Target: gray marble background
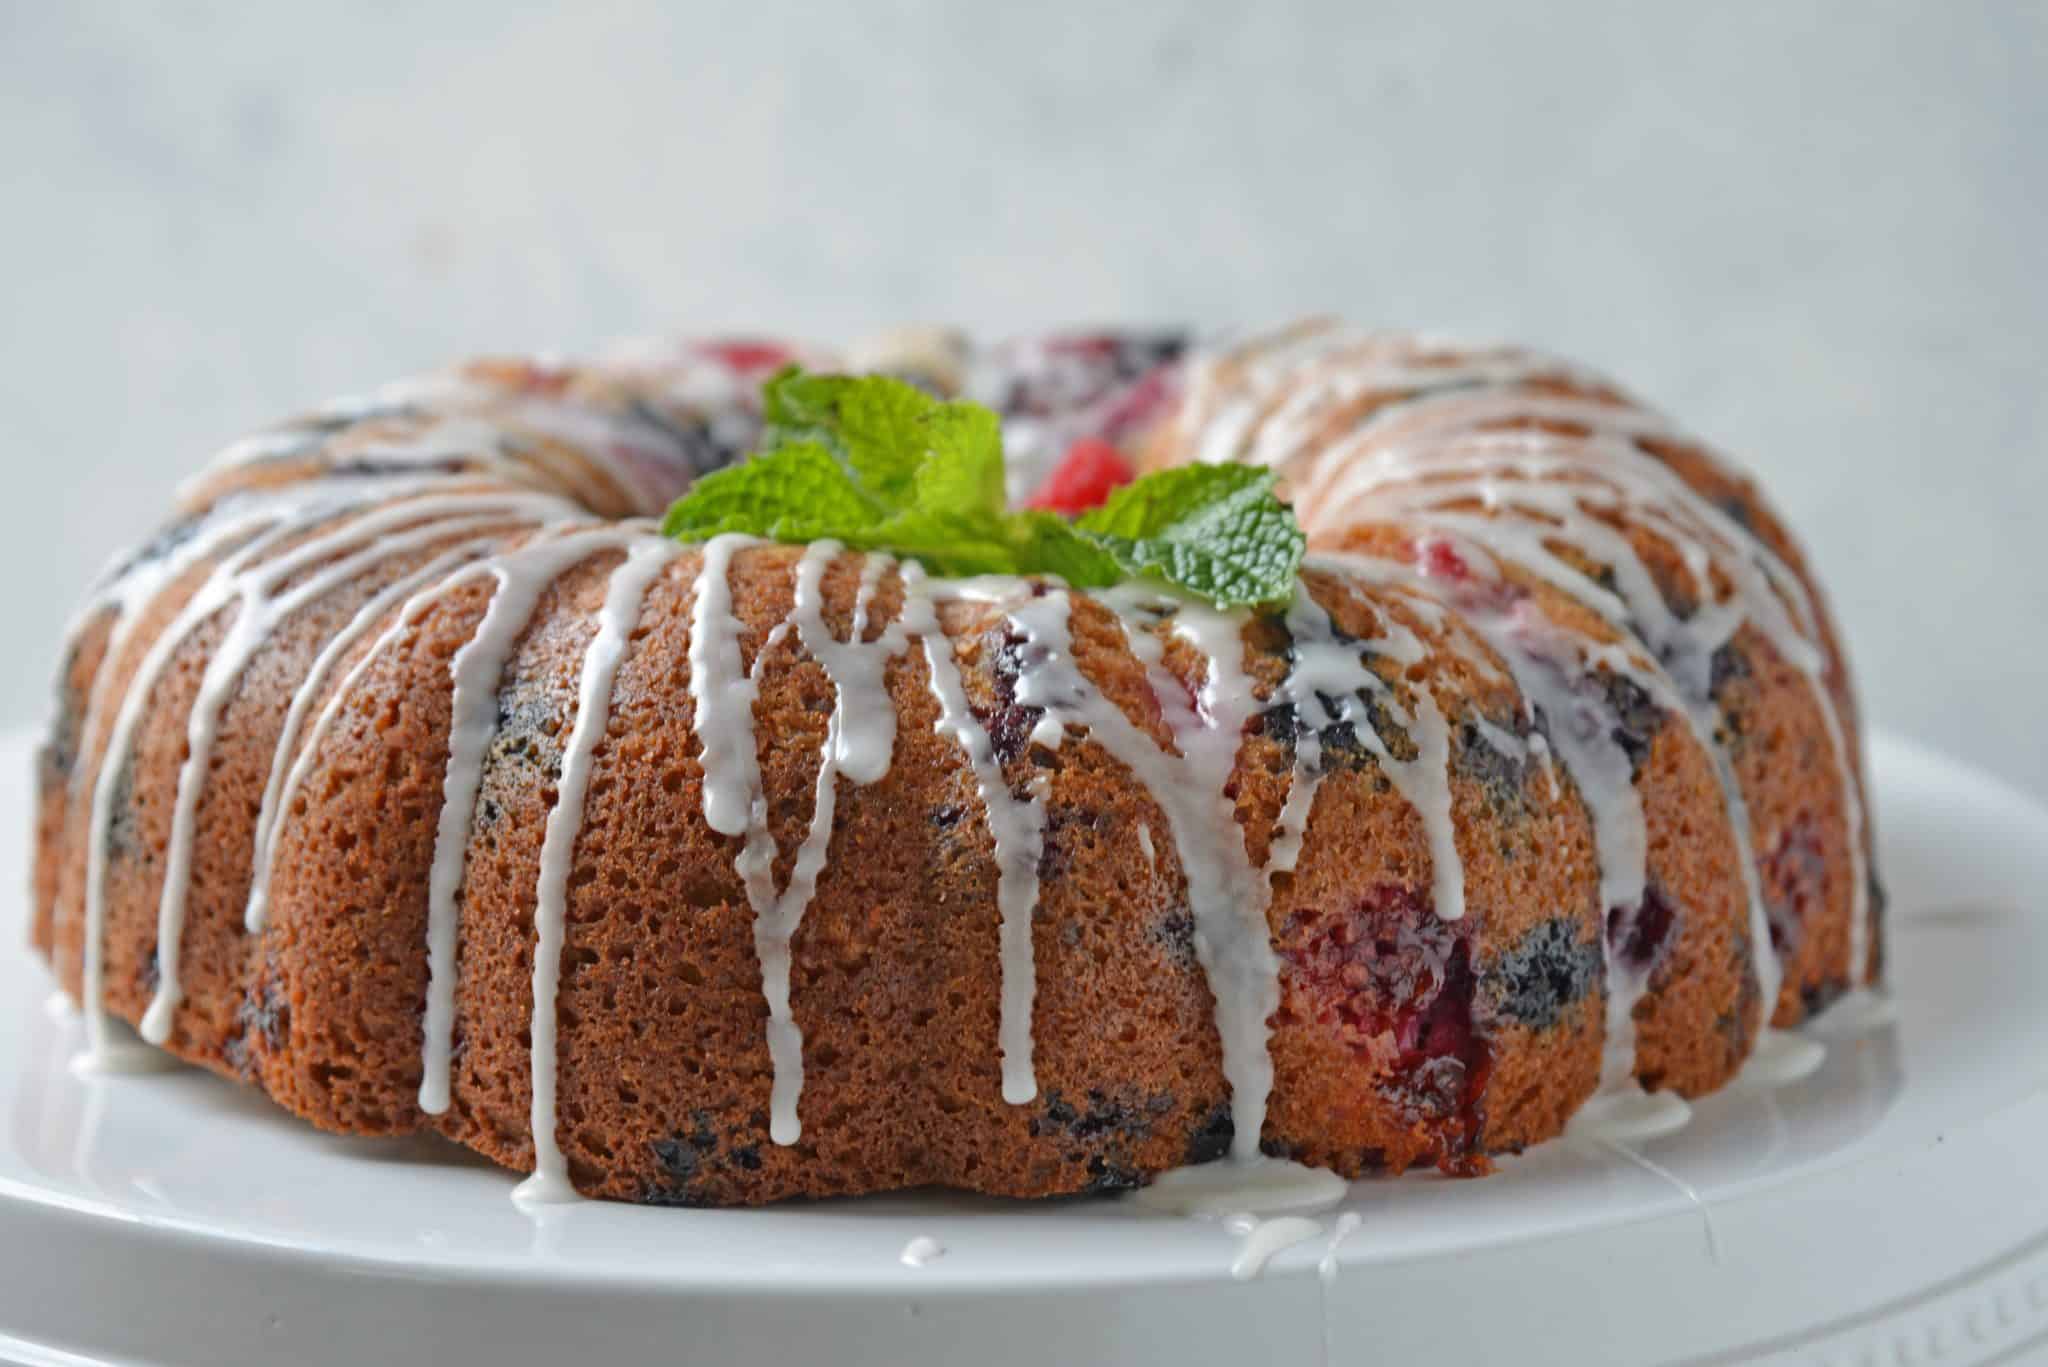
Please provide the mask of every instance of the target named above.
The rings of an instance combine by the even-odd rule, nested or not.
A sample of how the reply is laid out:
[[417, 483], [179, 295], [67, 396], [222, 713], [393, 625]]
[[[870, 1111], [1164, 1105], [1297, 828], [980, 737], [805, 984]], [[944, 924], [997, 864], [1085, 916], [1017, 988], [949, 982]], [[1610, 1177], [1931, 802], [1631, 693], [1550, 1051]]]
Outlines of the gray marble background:
[[618, 333], [739, 327], [835, 338], [897, 319], [971, 320], [992, 331], [1098, 318], [1253, 323], [1304, 310], [1539, 341], [1608, 369], [1760, 471], [1800, 531], [1834, 593], [1874, 719], [2048, 793], [2048, 67], [2048, 5], [1476, 5], [1032, 3], [510, 5], [89, 5], [0, 0], [0, 458], [6, 472], [0, 570], [20, 656], [0, 679], [0, 719], [39, 718], [59, 627], [98, 564], [160, 514], [175, 480], [225, 438], [307, 401], [482, 349], [582, 348]]

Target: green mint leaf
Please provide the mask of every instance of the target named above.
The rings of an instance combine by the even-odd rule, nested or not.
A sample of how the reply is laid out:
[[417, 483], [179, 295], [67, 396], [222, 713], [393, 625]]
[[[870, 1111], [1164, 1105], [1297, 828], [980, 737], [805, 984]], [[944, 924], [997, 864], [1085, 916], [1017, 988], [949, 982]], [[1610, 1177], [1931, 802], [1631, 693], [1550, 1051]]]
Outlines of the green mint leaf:
[[991, 411], [965, 402], [943, 403], [892, 377], [812, 375], [792, 367], [777, 373], [764, 387], [764, 450], [745, 463], [704, 477], [670, 509], [663, 530], [690, 542], [733, 531], [790, 543], [832, 538], [858, 549], [885, 551], [920, 562], [934, 575], [1048, 574], [1081, 589], [1109, 586], [1137, 574], [1159, 579], [1227, 608], [1278, 603], [1290, 596], [1306, 541], [1290, 509], [1275, 496], [1271, 472], [1238, 465], [1196, 466], [1155, 473], [1116, 492], [1105, 505], [1073, 523], [1050, 512], [1007, 510], [999, 418]]
[[1104, 505], [1081, 517], [1076, 527], [1115, 558], [1128, 573], [1163, 579], [1226, 608], [1276, 603], [1291, 595], [1306, 541], [1291, 509], [1274, 495], [1275, 475], [1257, 467], [1227, 464], [1189, 466], [1156, 472], [1116, 491]]
[[772, 451], [784, 445], [806, 442], [823, 444], [837, 456], [843, 456], [836, 434], [838, 408], [842, 392], [855, 381], [848, 376], [811, 374], [792, 364], [776, 372], [763, 386], [763, 451]]
[[999, 417], [993, 411], [970, 403], [959, 402], [933, 406], [919, 418], [930, 456], [919, 466], [914, 482], [914, 503], [919, 508], [941, 510], [966, 517], [999, 518], [1005, 514], [1004, 464]]
[[791, 367], [771, 378], [764, 390], [765, 446], [771, 450], [790, 443], [817, 442], [841, 460], [865, 492], [887, 508], [941, 508], [958, 514], [999, 516], [1003, 511], [1003, 473], [999, 418], [990, 410], [968, 403], [943, 403], [913, 386], [891, 377], [811, 375]]
[[843, 534], [884, 520], [886, 513], [853, 482], [840, 462], [821, 443], [800, 441], [700, 478], [685, 497], [672, 505], [662, 525], [663, 534], [679, 540], [700, 541], [725, 532], [739, 532], [779, 541], [805, 541]]
[[1025, 569], [1009, 539], [1004, 519], [962, 516], [941, 510], [911, 509], [843, 538], [850, 545], [862, 549], [885, 551], [921, 563], [929, 573], [945, 577], [963, 577], [986, 574], [1017, 574]]
[[1031, 510], [1009, 515], [1009, 531], [1020, 568], [1026, 572], [1056, 574], [1077, 589], [1108, 587], [1128, 577], [1123, 566], [1112, 552], [1058, 514], [1042, 510]]

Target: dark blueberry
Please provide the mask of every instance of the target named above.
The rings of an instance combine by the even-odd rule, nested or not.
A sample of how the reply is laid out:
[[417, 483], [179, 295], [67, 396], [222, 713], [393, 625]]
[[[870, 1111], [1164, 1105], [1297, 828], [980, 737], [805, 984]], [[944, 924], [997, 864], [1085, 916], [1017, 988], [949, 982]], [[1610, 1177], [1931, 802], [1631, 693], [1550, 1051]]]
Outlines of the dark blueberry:
[[197, 514], [169, 523], [115, 564], [103, 582], [111, 584], [119, 581], [140, 567], [162, 560], [193, 539], [205, 523], [204, 514]]
[[653, 1141], [652, 1148], [656, 1160], [663, 1172], [679, 1186], [685, 1185], [695, 1178], [701, 1169], [704, 1161], [717, 1147], [717, 1138], [709, 1112], [700, 1109], [692, 1112], [692, 1129], [671, 1138]]
[[1414, 760], [1419, 753], [1419, 748], [1405, 730], [1394, 718], [1385, 698], [1377, 690], [1367, 689], [1360, 692], [1357, 696], [1374, 731], [1389, 754], [1397, 761], [1406, 762]]
[[1209, 1113], [1200, 1126], [1190, 1135], [1184, 1158], [1184, 1164], [1193, 1165], [1221, 1160], [1228, 1155], [1234, 1142], [1235, 1128], [1231, 1107], [1227, 1101], [1218, 1103]]
[[497, 698], [497, 728], [487, 754], [487, 769], [508, 761], [518, 761], [539, 770], [549, 783], [560, 779], [562, 761], [561, 742], [555, 728], [561, 717], [557, 700], [541, 680], [517, 679], [502, 687]]
[[1598, 942], [1581, 939], [1573, 919], [1557, 915], [1538, 924], [1498, 958], [1486, 978], [1486, 993], [1491, 1011], [1498, 1017], [1542, 1031], [1554, 1025], [1566, 1009], [1586, 996], [1602, 976], [1604, 955]]
[[1595, 678], [1615, 716], [1612, 738], [1627, 753], [1633, 777], [1638, 776], [1649, 754], [1656, 735], [1663, 723], [1663, 714], [1643, 688], [1626, 675], [1616, 671], [1603, 670]]
[[1082, 1190], [1083, 1194], [1103, 1194], [1133, 1189], [1143, 1185], [1143, 1178], [1135, 1169], [1114, 1163], [1099, 1155], [1090, 1159], [1087, 1166], [1089, 1180]]
[[1850, 990], [1848, 982], [1841, 979], [1830, 979], [1815, 984], [1801, 985], [1800, 994], [1806, 1016], [1811, 1017], [1821, 1014]]
[[135, 804], [134, 789], [136, 776], [137, 758], [131, 748], [122, 758], [114, 773], [110, 804], [112, 816], [108, 832], [108, 855], [115, 858], [131, 858], [144, 852], [139, 837], [139, 815]]
[[[1728, 1058], [1739, 1061], [1748, 1055], [1752, 1038], [1751, 1011], [1759, 1003], [1761, 987], [1754, 970], [1751, 937], [1738, 933], [1734, 938], [1734, 958], [1737, 965], [1740, 990], [1732, 1008], [1716, 1017], [1716, 1030], [1723, 1039]], [[1758, 1018], [1758, 1026], [1768, 1025], [1767, 1006]]]
[[1715, 650], [1710, 661], [1710, 694], [1718, 700], [1726, 688], [1751, 676], [1752, 666], [1747, 654], [1732, 639]]
[[1752, 508], [1748, 499], [1739, 493], [1730, 493], [1714, 499], [1716, 506], [1740, 526], [1746, 530], [1755, 531]]
[[1180, 358], [1189, 339], [1181, 332], [1067, 335], [1047, 339], [1035, 346], [1019, 350], [1000, 382], [1000, 405], [1005, 416], [1049, 417], [1065, 414], [1103, 402], [1117, 390]]
[[435, 419], [439, 416], [411, 402], [380, 400], [356, 406], [344, 406], [331, 411], [304, 416], [280, 431], [301, 437], [299, 452], [311, 449], [319, 444], [319, 440], [339, 435], [360, 424], [407, 420], [420, 421]]
[[1004, 764], [1012, 763], [1025, 753], [1031, 734], [1043, 716], [1043, 708], [1016, 703], [1015, 692], [1020, 676], [1032, 662], [1030, 656], [1037, 649], [1019, 632], [1013, 629], [1005, 632], [995, 653], [991, 674], [997, 697], [997, 706], [987, 712], [976, 708], [977, 716], [989, 737], [998, 758]]
[[[1072, 1125], [1079, 1114], [1066, 1102], [1059, 1089], [1051, 1089], [1046, 1093], [1044, 1111], [1044, 1120], [1056, 1127], [1064, 1129]], [[1035, 1121], [1032, 1126], [1032, 1133], [1037, 1134], [1042, 1132]]]
[[1057, 838], [1055, 831], [1048, 828], [1042, 843], [1037, 868], [1037, 877], [1041, 886], [1059, 882], [1066, 874], [1069, 861]]
[[964, 814], [964, 809], [960, 804], [946, 803], [932, 809], [928, 819], [931, 825], [940, 830], [950, 830], [958, 824]]
[[1196, 962], [1194, 943], [1195, 922], [1188, 908], [1182, 904], [1154, 924], [1150, 936], [1171, 960], [1183, 966], [1193, 966]]
[[1132, 1134], [1141, 1134], [1149, 1128], [1149, 1122], [1142, 1112], [1136, 1112], [1092, 1089], [1089, 1094], [1089, 1109], [1071, 1126], [1076, 1137], [1088, 1138], [1110, 1131]]
[[1804, 940], [1808, 919], [1825, 905], [1827, 886], [1826, 862], [1818, 823], [1809, 815], [1802, 815], [1784, 829], [1776, 842], [1758, 861], [1758, 870], [1774, 949], [1783, 957], [1795, 953]]
[[1144, 1110], [1128, 1106], [1096, 1089], [1088, 1092], [1085, 1109], [1078, 1109], [1057, 1089], [1049, 1089], [1046, 1095], [1042, 1122], [1034, 1121], [1031, 1129], [1034, 1134], [1049, 1133], [1052, 1127], [1079, 1140], [1096, 1140], [1108, 1136], [1140, 1137], [1150, 1130], [1151, 1120]]
[[746, 1171], [757, 1171], [763, 1166], [758, 1145], [748, 1145], [735, 1148], [729, 1153], [729, 1162], [734, 1166]]
[[1331, 723], [1318, 733], [1321, 755], [1321, 766], [1325, 771], [1348, 770], [1354, 771], [1376, 766], [1376, 756], [1359, 740], [1355, 727], [1350, 721]]
[[78, 658], [76, 647], [67, 653], [59, 672], [56, 690], [55, 720], [41, 756], [46, 778], [58, 787], [67, 783], [76, 766], [83, 722], [83, 696], [69, 683]]
[[1609, 908], [1606, 929], [1607, 939], [1621, 961], [1640, 973], [1653, 972], [1675, 939], [1678, 911], [1670, 898], [1654, 884], [1647, 887], [1637, 906]]
[[654, 1140], [652, 1147], [657, 1162], [666, 1175], [678, 1182], [688, 1182], [694, 1178], [701, 1161], [695, 1150], [685, 1142], [675, 1139]]
[[[1326, 715], [1364, 716], [1385, 751], [1397, 761], [1410, 761], [1419, 753], [1414, 741], [1394, 717], [1385, 696], [1369, 687], [1347, 700], [1319, 694], [1319, 702]], [[1325, 767], [1356, 770], [1377, 766], [1377, 756], [1358, 736], [1355, 721], [1345, 720], [1326, 725], [1319, 734]]]
[[244, 1038], [253, 1034], [261, 1039], [266, 1048], [274, 1051], [281, 1047], [289, 1030], [290, 1010], [289, 1000], [279, 990], [276, 981], [266, 976], [261, 982], [252, 986], [237, 1007], [236, 1019], [239, 1035]]
[[1258, 716], [1256, 723], [1261, 733], [1275, 743], [1291, 749], [1298, 741], [1304, 729], [1296, 707], [1290, 703], [1281, 703], [1267, 709]]
[[1522, 811], [1528, 761], [1525, 756], [1510, 755], [1497, 748], [1477, 726], [1466, 722], [1459, 729], [1452, 761], [1459, 771], [1483, 786], [1490, 804], [1501, 814], [1511, 814]]
[[475, 457], [452, 455], [428, 461], [381, 459], [366, 457], [339, 460], [326, 468], [330, 476], [356, 478], [411, 478], [423, 473], [460, 475], [475, 467]]
[[638, 398], [629, 405], [630, 414], [646, 427], [660, 434], [676, 449], [688, 471], [694, 476], [710, 473], [735, 463], [758, 443], [759, 421], [752, 414], [736, 410], [723, 412], [714, 420], [708, 417], [692, 421], [673, 417]]

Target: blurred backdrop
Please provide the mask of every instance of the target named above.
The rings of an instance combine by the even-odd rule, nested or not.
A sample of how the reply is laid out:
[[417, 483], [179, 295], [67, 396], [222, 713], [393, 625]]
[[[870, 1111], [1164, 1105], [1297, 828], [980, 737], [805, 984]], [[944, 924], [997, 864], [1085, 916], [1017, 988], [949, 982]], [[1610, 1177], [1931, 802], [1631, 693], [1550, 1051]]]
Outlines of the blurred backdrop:
[[98, 565], [163, 511], [174, 482], [228, 436], [315, 399], [481, 350], [584, 349], [618, 333], [741, 328], [836, 339], [900, 319], [973, 322], [983, 332], [1119, 318], [1219, 326], [1329, 309], [1361, 321], [1535, 340], [1605, 368], [1758, 471], [1800, 531], [1834, 595], [1874, 718], [2048, 793], [2048, 644], [2048, 5], [1472, 5], [1035, 3], [515, 5], [69, 5], [0, 0], [0, 458], [7, 472], [0, 572], [18, 662], [0, 673], [0, 720], [40, 719], [59, 629]]

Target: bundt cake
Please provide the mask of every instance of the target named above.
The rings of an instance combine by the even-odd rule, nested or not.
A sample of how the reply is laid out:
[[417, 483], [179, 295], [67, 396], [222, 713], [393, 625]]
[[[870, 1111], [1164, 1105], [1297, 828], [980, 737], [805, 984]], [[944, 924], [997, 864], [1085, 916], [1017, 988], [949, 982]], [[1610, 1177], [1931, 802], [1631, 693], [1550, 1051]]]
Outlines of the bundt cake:
[[[909, 334], [841, 357], [762, 343], [639, 345], [586, 365], [487, 361], [326, 408], [232, 446], [185, 488], [169, 526], [104, 576], [65, 646], [40, 781], [33, 940], [85, 1014], [90, 1064], [117, 1069], [151, 1046], [251, 1085], [320, 1128], [365, 1136], [435, 1130], [533, 1179], [529, 1192], [714, 1206], [932, 1184], [1023, 1198], [1138, 1186], [1177, 1166], [1264, 1155], [1350, 1176], [1423, 1164], [1461, 1175], [1558, 1133], [1590, 1100], [1695, 1097], [1728, 1083], [1765, 1038], [1879, 976], [1883, 947], [1850, 679], [1802, 554], [1748, 480], [1599, 377], [1543, 355], [1311, 323], [1195, 347], [1172, 335], [1073, 336], [980, 349], [944, 333]], [[1004, 415], [1012, 498], [1073, 510], [1132, 473], [1236, 462], [1270, 470], [1306, 536], [1298, 583], [1277, 602], [1231, 610], [1148, 576], [1087, 590], [1044, 575], [940, 575], [916, 551], [664, 536], [651, 518], [762, 440], [761, 383], [787, 364], [888, 373]]]

